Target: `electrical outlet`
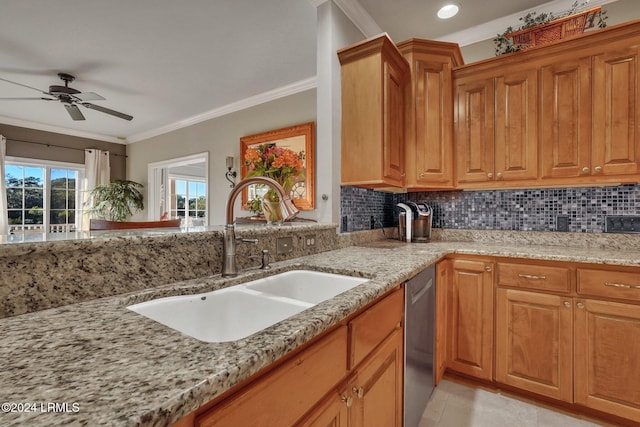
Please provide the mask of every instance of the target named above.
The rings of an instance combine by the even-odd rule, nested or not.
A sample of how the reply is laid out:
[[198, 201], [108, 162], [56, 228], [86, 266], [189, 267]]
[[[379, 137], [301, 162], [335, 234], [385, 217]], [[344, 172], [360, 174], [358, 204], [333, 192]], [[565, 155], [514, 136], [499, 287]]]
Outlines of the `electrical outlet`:
[[276, 254], [278, 255], [289, 254], [293, 252], [293, 238], [291, 237], [283, 237], [281, 238], [277, 238], [276, 241]]
[[640, 216], [635, 216], [630, 215], [626, 216], [605, 216], [605, 233], [640, 233]]
[[556, 218], [556, 231], [562, 232], [566, 232], [569, 231], [569, 217], [566, 215], [558, 215]]
[[315, 247], [316, 243], [316, 235], [308, 235], [304, 236], [304, 247], [306, 248], [310, 248]]

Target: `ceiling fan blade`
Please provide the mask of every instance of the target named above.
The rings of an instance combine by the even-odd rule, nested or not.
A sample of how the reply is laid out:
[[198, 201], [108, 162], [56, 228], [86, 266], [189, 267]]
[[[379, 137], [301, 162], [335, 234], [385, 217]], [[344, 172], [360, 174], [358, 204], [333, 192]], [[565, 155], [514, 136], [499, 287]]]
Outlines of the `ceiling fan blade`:
[[11, 100], [45, 100], [49, 101], [58, 100], [53, 98], [35, 97], [11, 97], [9, 98], [0, 98], [0, 101]]
[[0, 81], [4, 81], [9, 83], [24, 87], [37, 91], [44, 94], [49, 95], [49, 93], [40, 89], [36, 88], [26, 85], [9, 80], [8, 79], [0, 78]]
[[80, 110], [76, 105], [69, 104], [65, 104], [66, 109], [69, 114], [73, 120], [77, 121], [86, 119]]
[[78, 99], [78, 100], [83, 102], [88, 101], [105, 100], [105, 98], [93, 92], [83, 92], [79, 93], [73, 94], [73, 97]]
[[81, 105], [86, 106], [84, 107], [89, 108], [98, 111], [121, 118], [129, 121], [133, 119], [133, 116], [128, 115], [114, 110], [110, 109], [97, 105], [85, 102], [84, 101]]

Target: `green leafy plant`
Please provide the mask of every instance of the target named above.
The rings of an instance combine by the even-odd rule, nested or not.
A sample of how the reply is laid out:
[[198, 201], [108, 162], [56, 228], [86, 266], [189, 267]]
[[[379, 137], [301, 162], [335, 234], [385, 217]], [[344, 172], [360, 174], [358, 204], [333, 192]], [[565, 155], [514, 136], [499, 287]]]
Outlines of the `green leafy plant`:
[[139, 189], [144, 188], [142, 184], [133, 181], [116, 179], [108, 184], [101, 184], [89, 191], [91, 207], [87, 210], [91, 216], [106, 220], [117, 221], [125, 221], [136, 212], [144, 209], [143, 200], [143, 195]]
[[[510, 25], [503, 33], [497, 35], [493, 40], [496, 46], [495, 51], [496, 56], [509, 53], [516, 52], [526, 47], [516, 44], [508, 35], [515, 32], [545, 24], [554, 20], [558, 19], [578, 13], [583, 9], [588, 6], [588, 2], [579, 3], [576, 1], [569, 10], [558, 14], [550, 13], [539, 13], [535, 11], [529, 13], [519, 19], [523, 24], [515, 29]], [[596, 17], [597, 21], [595, 25], [599, 28], [605, 28], [608, 17], [605, 10], [601, 10]]]

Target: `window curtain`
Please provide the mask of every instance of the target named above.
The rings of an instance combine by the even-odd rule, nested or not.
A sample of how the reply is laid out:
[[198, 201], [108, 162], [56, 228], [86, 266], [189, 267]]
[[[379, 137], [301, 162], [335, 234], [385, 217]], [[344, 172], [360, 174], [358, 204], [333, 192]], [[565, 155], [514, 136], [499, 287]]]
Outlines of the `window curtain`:
[[6, 149], [6, 138], [0, 134], [0, 235], [4, 235], [8, 234], [8, 212], [6, 192], [5, 175]]
[[110, 183], [110, 163], [109, 152], [95, 149], [89, 149], [85, 151], [85, 173], [83, 189], [83, 212], [81, 218], [81, 230], [85, 231], [89, 231], [90, 216], [85, 210], [91, 208], [93, 204], [89, 192], [98, 185]]

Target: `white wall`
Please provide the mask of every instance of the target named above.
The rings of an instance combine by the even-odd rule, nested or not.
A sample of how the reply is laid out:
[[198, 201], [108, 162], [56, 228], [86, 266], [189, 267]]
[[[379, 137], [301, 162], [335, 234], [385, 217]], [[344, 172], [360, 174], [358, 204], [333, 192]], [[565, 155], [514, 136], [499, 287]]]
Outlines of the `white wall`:
[[[340, 49], [363, 39], [364, 35], [355, 26], [331, 0], [319, 5], [317, 12], [318, 21], [317, 28], [317, 74], [318, 86], [317, 109], [317, 165], [316, 204], [318, 212], [318, 221], [326, 223], [339, 223], [341, 168], [341, 88], [340, 65], [336, 52]], [[327, 199], [322, 199], [325, 194]]]
[[[219, 225], [224, 223], [226, 201], [231, 189], [225, 178], [225, 156], [234, 156], [236, 160], [236, 169], [239, 174], [240, 160], [240, 137], [292, 125], [316, 120], [316, 89], [303, 92], [203, 122], [162, 135], [128, 145], [127, 150], [127, 178], [147, 185], [147, 164], [203, 152], [209, 152], [209, 224]], [[147, 220], [147, 206], [145, 211], [137, 214], [133, 220]], [[245, 211], [240, 211], [239, 199], [235, 208], [236, 216], [250, 215]], [[300, 216], [316, 219], [317, 212], [303, 212]], [[322, 169], [317, 163], [316, 168]]]

